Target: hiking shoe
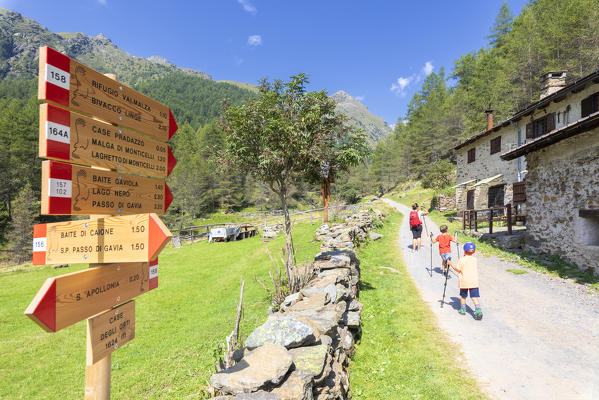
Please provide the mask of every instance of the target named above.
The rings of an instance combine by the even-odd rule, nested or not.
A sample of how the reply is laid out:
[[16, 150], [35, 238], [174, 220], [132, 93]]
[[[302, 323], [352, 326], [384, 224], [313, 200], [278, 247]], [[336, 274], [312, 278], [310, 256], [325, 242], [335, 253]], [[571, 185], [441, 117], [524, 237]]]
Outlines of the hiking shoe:
[[475, 310], [474, 316], [476, 320], [482, 320], [483, 316], [483, 313], [481, 309], [480, 308]]
[[460, 313], [458, 314], [465, 315], [466, 313], [466, 309], [464, 308], [460, 308], [458, 312]]

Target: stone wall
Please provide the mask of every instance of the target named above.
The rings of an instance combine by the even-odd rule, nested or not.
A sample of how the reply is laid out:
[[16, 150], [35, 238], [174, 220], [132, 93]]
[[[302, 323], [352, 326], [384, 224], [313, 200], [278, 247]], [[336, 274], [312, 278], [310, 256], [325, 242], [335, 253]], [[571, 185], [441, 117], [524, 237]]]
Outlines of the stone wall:
[[456, 210], [456, 197], [443, 194], [439, 194], [438, 196], [435, 196], [431, 202], [431, 207], [436, 210], [443, 212]]
[[282, 400], [334, 400], [351, 398], [348, 369], [356, 338], [360, 336], [362, 304], [358, 301], [360, 273], [360, 264], [353, 250], [355, 245], [368, 239], [375, 240], [382, 236], [371, 231], [376, 221], [382, 219], [381, 212], [365, 210], [345, 218], [345, 223], [331, 226], [324, 224], [316, 232], [316, 238], [321, 241], [321, 251], [314, 259], [314, 277], [300, 292], [288, 296], [280, 306], [280, 310], [270, 314], [266, 322], [254, 330], [245, 341], [245, 348], [236, 352], [234, 367], [212, 374], [211, 384], [221, 400], [263, 399]]
[[563, 141], [527, 155], [528, 170], [527, 183], [527, 246], [534, 251], [551, 254], [558, 254], [576, 264], [582, 269], [594, 269], [595, 273], [599, 273], [599, 218], [579, 217], [579, 209], [599, 209], [599, 128]]

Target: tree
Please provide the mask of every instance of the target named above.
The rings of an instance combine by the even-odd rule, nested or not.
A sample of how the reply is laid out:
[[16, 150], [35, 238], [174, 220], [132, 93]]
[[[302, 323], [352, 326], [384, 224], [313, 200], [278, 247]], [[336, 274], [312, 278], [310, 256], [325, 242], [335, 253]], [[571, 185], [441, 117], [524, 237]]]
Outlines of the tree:
[[9, 235], [9, 240], [8, 249], [11, 254], [13, 259], [16, 263], [21, 263], [30, 257], [33, 237], [33, 225], [39, 213], [39, 202], [35, 193], [28, 182], [20, 191], [15, 200], [12, 215], [11, 229]]
[[491, 29], [491, 33], [486, 37], [490, 40], [489, 44], [493, 47], [500, 47], [504, 45], [508, 34], [510, 31], [513, 24], [513, 16], [506, 2], [504, 1], [501, 6], [498, 15], [497, 15], [493, 26]]
[[265, 79], [261, 81], [258, 98], [249, 100], [244, 104], [227, 108], [221, 121], [224, 133], [224, 145], [218, 156], [218, 163], [230, 171], [247, 172], [266, 184], [279, 198], [285, 219], [286, 247], [286, 271], [289, 288], [293, 292], [298, 290], [293, 269], [295, 265], [294, 249], [288, 207], [291, 186], [307, 182], [315, 184], [322, 182], [321, 167], [326, 162], [335, 173], [343, 172], [363, 161], [369, 152], [363, 133], [350, 126], [345, 117], [335, 111], [336, 102], [327, 96], [326, 91], [306, 92], [308, 77], [304, 74], [298, 74], [285, 83], [277, 79], [271, 83]]

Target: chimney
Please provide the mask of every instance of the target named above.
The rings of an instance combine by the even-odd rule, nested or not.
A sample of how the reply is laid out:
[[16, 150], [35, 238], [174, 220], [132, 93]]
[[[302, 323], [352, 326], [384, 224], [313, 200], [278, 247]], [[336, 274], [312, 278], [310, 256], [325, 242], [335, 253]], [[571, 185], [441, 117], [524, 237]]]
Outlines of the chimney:
[[487, 130], [491, 130], [493, 127], [494, 119], [493, 110], [490, 109], [485, 111], [486, 115], [487, 113]]
[[553, 72], [548, 72], [540, 76], [541, 88], [540, 100], [558, 91], [566, 86], [566, 79], [567, 71], [555, 71]]

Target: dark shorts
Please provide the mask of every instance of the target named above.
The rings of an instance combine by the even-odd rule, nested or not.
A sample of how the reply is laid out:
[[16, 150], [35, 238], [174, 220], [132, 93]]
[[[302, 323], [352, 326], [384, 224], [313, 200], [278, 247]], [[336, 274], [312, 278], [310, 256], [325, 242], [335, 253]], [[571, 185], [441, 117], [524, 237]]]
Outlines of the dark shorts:
[[417, 239], [421, 238], [422, 230], [423, 229], [422, 225], [417, 225], [419, 226], [412, 227], [410, 228], [412, 232], [413, 236], [413, 239]]
[[478, 298], [480, 297], [479, 292], [479, 288], [471, 288], [467, 289], [460, 289], [460, 296], [464, 299], [466, 299], [468, 296], [468, 292], [470, 293], [470, 297], [473, 298]]

